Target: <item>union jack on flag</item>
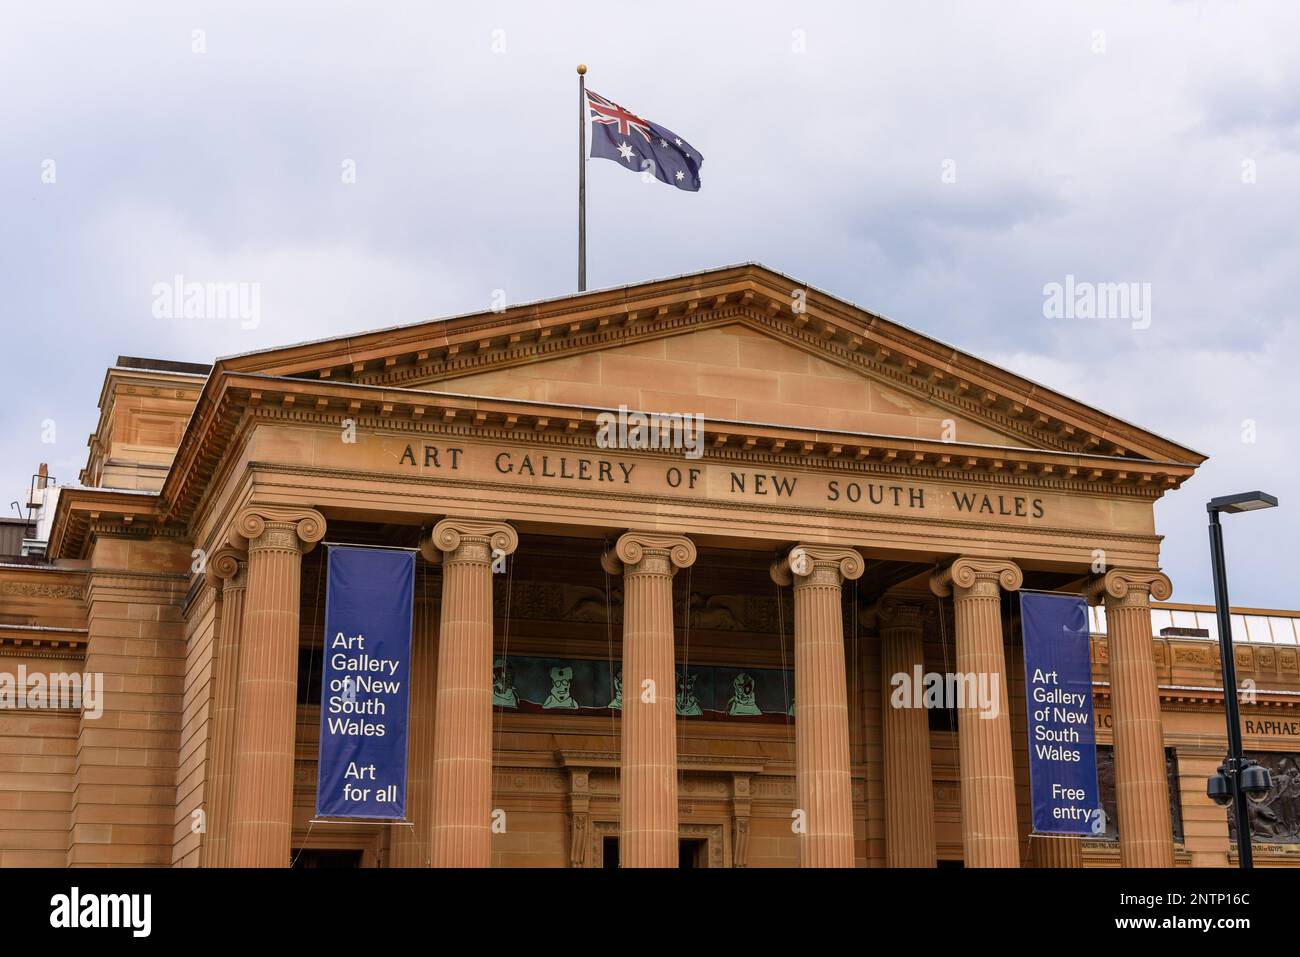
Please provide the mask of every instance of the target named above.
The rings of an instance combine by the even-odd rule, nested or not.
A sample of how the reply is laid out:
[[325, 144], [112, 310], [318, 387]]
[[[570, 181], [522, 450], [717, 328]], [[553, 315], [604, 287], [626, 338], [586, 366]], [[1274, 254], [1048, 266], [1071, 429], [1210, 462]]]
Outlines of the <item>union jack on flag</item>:
[[610, 100], [588, 89], [586, 93], [590, 121], [591, 139], [590, 156], [610, 159], [631, 170], [650, 173], [660, 181], [688, 191], [698, 191], [700, 187], [699, 169], [704, 159], [697, 150], [671, 131], [636, 115]]

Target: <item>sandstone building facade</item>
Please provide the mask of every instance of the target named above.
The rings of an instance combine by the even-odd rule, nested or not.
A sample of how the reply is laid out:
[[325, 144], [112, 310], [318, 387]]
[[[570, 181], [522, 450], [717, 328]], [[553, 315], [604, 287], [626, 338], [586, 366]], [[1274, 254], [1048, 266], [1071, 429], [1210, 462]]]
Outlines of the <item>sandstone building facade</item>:
[[[1153, 505], [1194, 473], [1204, 456], [763, 267], [748, 265], [223, 359], [210, 367], [123, 359], [106, 374], [85, 470], [56, 497], [43, 558], [0, 559], [0, 673], [71, 672], [103, 675], [102, 714], [80, 708], [0, 707], [0, 866], [951, 866], [1228, 865], [1236, 856], [1227, 814], [1204, 796], [1204, 781], [1223, 757], [1222, 693], [1209, 610], [1170, 602]], [[419, 548], [411, 677], [409, 827], [313, 821], [323, 615], [322, 541]], [[1107, 831], [1082, 840], [1030, 836], [1023, 666], [1014, 593], [1022, 588], [1084, 593], [1093, 604], [1093, 675]], [[1275, 793], [1257, 809], [1257, 864], [1290, 863], [1300, 846], [1300, 715], [1295, 614], [1245, 609], [1239, 617], [1238, 673], [1253, 689], [1244, 706], [1247, 748], [1274, 769]], [[917, 668], [998, 675], [999, 717], [889, 707], [890, 677]], [[703, 415], [699, 449], [614, 447], [600, 438], [601, 415], [617, 410]], [[647, 677], [668, 692], [649, 705], [636, 692]]]

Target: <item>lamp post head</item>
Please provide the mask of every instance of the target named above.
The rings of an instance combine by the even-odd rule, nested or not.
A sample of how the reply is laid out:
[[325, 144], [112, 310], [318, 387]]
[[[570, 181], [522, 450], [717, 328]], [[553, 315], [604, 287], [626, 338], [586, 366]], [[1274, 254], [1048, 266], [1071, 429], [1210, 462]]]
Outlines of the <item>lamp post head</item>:
[[1278, 500], [1275, 496], [1259, 491], [1216, 497], [1207, 504], [1207, 511], [1212, 513], [1221, 512], [1229, 514], [1270, 508], [1278, 506]]

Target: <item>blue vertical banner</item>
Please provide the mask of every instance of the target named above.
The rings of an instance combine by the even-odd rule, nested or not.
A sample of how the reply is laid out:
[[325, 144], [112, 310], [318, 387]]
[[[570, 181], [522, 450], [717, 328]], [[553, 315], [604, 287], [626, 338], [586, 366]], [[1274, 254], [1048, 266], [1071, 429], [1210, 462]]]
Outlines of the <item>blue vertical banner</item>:
[[1085, 599], [1076, 595], [1021, 591], [1020, 604], [1026, 679], [1026, 702], [1028, 713], [1029, 761], [1033, 832], [1041, 834], [1082, 835], [1103, 833], [1105, 826], [1097, 782], [1095, 724], [1092, 694], [1088, 617]]
[[414, 551], [384, 548], [329, 546], [316, 815], [323, 817], [405, 820], [406, 806], [410, 658], [415, 565]]

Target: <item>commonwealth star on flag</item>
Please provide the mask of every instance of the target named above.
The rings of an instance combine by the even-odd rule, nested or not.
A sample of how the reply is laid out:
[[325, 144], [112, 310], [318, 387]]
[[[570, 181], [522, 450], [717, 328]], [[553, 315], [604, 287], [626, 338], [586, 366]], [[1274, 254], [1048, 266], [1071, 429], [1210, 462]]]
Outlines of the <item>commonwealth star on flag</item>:
[[590, 90], [585, 90], [591, 125], [591, 156], [610, 159], [631, 170], [651, 173], [660, 181], [688, 191], [698, 191], [700, 187], [699, 171], [703, 158], [695, 148], [668, 129], [636, 115], [610, 100]]

